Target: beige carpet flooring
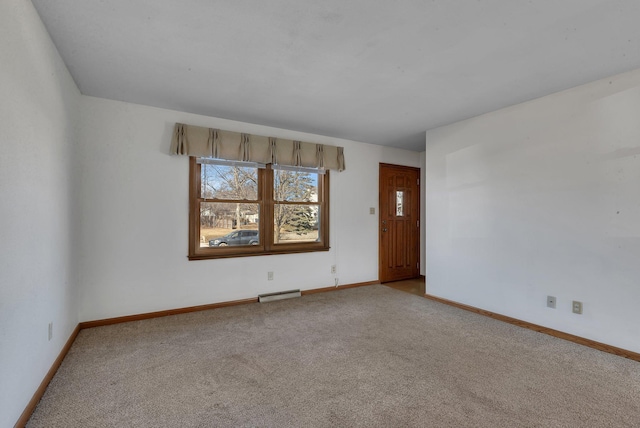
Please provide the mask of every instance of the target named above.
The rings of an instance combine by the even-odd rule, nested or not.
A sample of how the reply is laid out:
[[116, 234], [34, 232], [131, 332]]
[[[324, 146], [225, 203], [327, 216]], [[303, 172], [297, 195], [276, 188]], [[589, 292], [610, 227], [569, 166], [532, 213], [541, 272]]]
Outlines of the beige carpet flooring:
[[640, 363], [601, 352], [382, 286], [377, 285], [306, 296], [298, 299], [233, 307], [82, 330], [29, 422], [28, 427], [481, 427], [640, 427]]

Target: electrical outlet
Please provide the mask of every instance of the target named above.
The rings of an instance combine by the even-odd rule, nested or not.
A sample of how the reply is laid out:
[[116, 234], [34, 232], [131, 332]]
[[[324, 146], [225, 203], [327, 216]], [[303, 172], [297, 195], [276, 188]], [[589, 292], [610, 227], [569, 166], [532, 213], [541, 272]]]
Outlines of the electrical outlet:
[[369, 211], [371, 215], [374, 215], [375, 213], [375, 207], [370, 207], [370, 211]]
[[576, 314], [582, 314], [583, 309], [583, 305], [582, 302], [578, 301], [573, 301], [572, 304], [572, 312]]
[[547, 296], [547, 307], [556, 309], [556, 297], [554, 296]]
[[53, 331], [53, 324], [51, 321], [48, 325], [48, 340], [50, 341], [52, 339]]
[[336, 265], [332, 265], [331, 268], [331, 274], [336, 274], [337, 270], [336, 269]]
[[268, 271], [268, 280], [271, 281], [274, 279], [274, 272], [270, 271], [269, 273]]

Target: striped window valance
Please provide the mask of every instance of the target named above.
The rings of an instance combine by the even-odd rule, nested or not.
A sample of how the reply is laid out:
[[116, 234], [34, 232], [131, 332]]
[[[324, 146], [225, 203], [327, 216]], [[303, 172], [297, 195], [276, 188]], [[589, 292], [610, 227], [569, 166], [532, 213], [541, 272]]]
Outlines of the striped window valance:
[[176, 123], [171, 144], [171, 154], [213, 158], [236, 161], [243, 161], [261, 163], [343, 171], [345, 168], [344, 151], [342, 147], [248, 134]]

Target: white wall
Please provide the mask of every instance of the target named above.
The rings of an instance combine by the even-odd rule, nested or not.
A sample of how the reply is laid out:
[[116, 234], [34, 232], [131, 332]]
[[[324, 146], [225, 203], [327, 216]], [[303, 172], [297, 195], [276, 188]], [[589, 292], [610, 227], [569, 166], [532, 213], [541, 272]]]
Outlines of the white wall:
[[[329, 267], [335, 263], [340, 284], [378, 280], [377, 223], [378, 215], [369, 215], [369, 207], [378, 207], [378, 162], [385, 162], [420, 167], [420, 157], [413, 152], [178, 112], [82, 96], [80, 138], [82, 218], [80, 240], [81, 321], [98, 319], [254, 297], [258, 294], [296, 288], [307, 289], [331, 286], [335, 283]], [[347, 168], [345, 172], [331, 174], [330, 220], [331, 250], [326, 252], [195, 261], [187, 261], [188, 231], [188, 158], [168, 155], [174, 122], [344, 146]], [[274, 271], [274, 281], [267, 281], [267, 271]]]
[[[78, 322], [74, 271], [73, 222], [76, 217], [73, 194], [73, 153], [75, 116], [80, 95], [29, 0], [2, 0], [0, 6], [0, 157], [0, 427], [12, 426], [17, 420]], [[53, 321], [53, 339], [48, 341], [48, 323]]]
[[[640, 74], [638, 70], [427, 132], [426, 136], [428, 293], [631, 350], [640, 352], [640, 239]], [[584, 315], [571, 314], [571, 300], [584, 302]], [[546, 308], [546, 295], [557, 296], [557, 310]]]

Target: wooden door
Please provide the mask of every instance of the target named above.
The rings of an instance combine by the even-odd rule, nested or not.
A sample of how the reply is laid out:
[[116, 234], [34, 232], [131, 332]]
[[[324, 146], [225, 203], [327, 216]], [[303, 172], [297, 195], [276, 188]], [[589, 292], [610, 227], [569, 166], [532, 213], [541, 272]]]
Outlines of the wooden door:
[[419, 249], [420, 239], [419, 208], [420, 170], [416, 168], [385, 164], [380, 164], [379, 203], [379, 279], [381, 283], [419, 277]]

